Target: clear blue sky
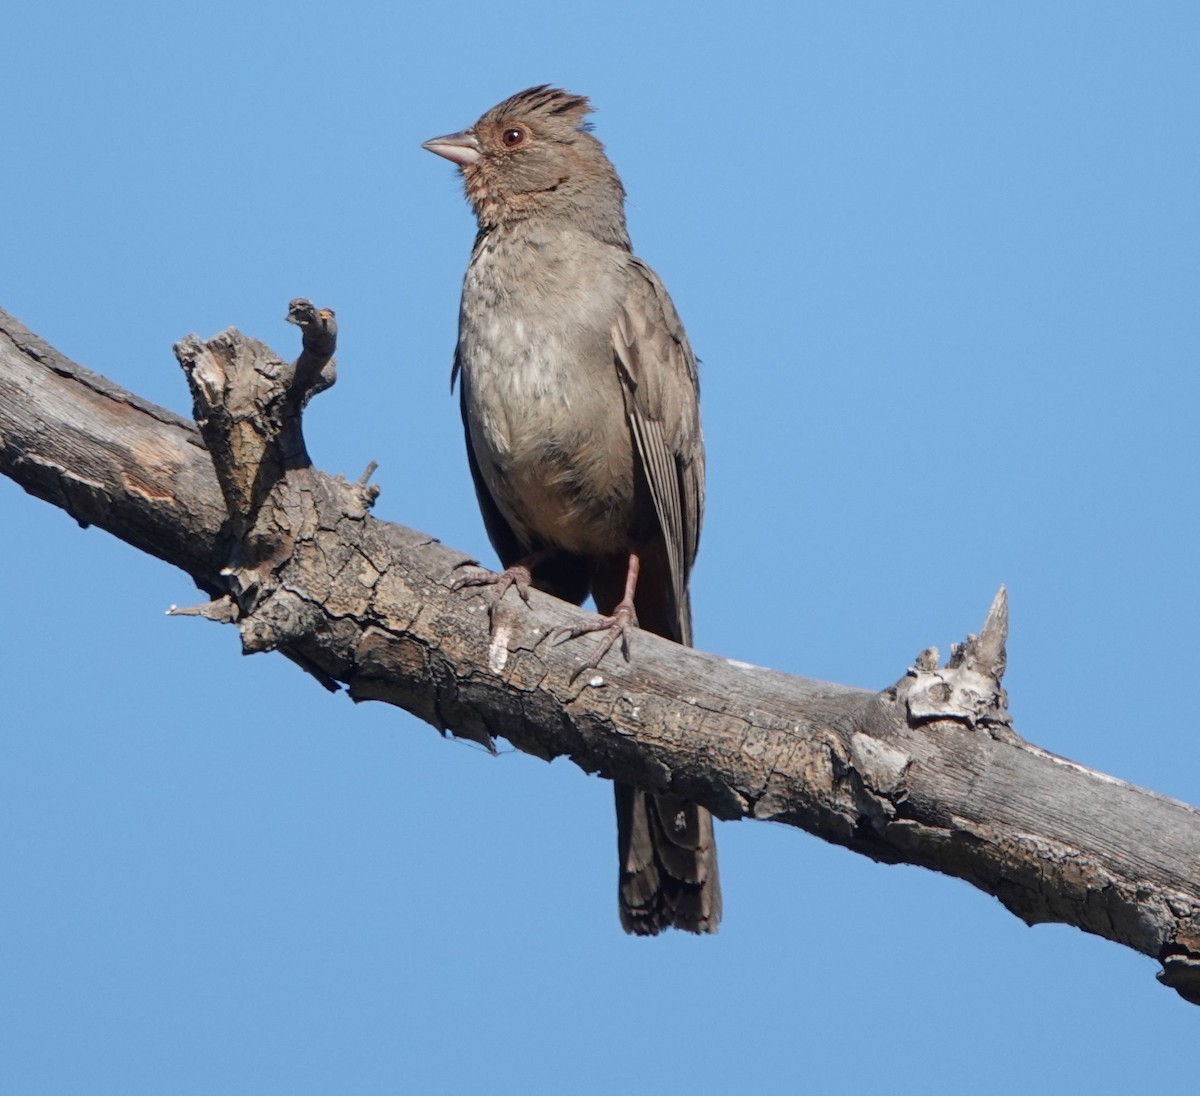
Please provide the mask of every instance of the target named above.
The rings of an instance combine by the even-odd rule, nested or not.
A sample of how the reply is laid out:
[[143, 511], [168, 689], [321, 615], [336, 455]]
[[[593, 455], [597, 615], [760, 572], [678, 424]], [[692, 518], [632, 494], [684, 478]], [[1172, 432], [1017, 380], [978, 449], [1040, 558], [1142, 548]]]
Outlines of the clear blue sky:
[[[474, 229], [453, 168], [418, 147], [529, 84], [552, 81], [594, 98], [596, 129], [625, 179], [634, 246], [665, 278], [701, 357], [711, 499], [693, 588], [698, 646], [795, 673], [876, 688], [895, 680], [920, 650], [976, 630], [1001, 581], [1012, 594], [1009, 689], [1019, 731], [1044, 747], [1171, 796], [1199, 804], [1197, 421], [1200, 277], [1200, 7], [1194, 3], [525, 4], [321, 5], [289, 4], [21, 5], [4, 16], [1, 305], [76, 360], [181, 413], [190, 407], [171, 343], [234, 325], [294, 354], [284, 306], [299, 294], [336, 309], [341, 326], [340, 381], [306, 416], [316, 464], [353, 477], [378, 459], [379, 512], [488, 559], [448, 383], [459, 287]], [[326, 695], [281, 657], [240, 658], [234, 630], [163, 615], [199, 597], [182, 575], [0, 482], [3, 718], [0, 736], [0, 1090], [13, 1093], [609, 1093], [898, 1087], [930, 1093], [1188, 1091], [1200, 1014], [1155, 983], [1153, 961], [1065, 927], [1028, 928], [967, 884], [914, 869], [879, 866], [790, 829], [745, 822], [719, 828], [728, 917], [717, 939], [627, 940], [616, 925], [610, 789], [569, 766], [449, 742], [397, 710]]]

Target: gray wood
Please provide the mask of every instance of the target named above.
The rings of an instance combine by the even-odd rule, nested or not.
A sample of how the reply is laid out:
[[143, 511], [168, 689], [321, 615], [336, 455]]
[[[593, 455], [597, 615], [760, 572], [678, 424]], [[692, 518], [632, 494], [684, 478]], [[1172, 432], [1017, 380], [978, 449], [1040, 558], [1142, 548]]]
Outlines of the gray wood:
[[[299, 370], [234, 331], [206, 343], [189, 336], [177, 350], [191, 381], [208, 448], [195, 425], [135, 397], [69, 361], [0, 312], [0, 470], [31, 493], [185, 570], [216, 599], [194, 611], [236, 624], [246, 651], [281, 650], [328, 685], [341, 683], [353, 697], [397, 704], [443, 731], [489, 744], [497, 727], [516, 748], [543, 757], [567, 756], [586, 771], [701, 803], [722, 819], [755, 818], [791, 824], [880, 861], [921, 865], [972, 882], [1028, 922], [1063, 921], [1159, 959], [1161, 980], [1200, 1004], [1200, 811], [1053, 755], [1022, 740], [1009, 725], [1002, 687], [1006, 615], [1001, 595], [981, 633], [942, 665], [932, 650], [879, 694], [728, 661], [639, 632], [632, 662], [609, 656], [601, 668], [571, 679], [590, 649], [585, 640], [558, 645], [544, 641], [557, 629], [584, 622], [589, 614], [532, 590], [530, 608], [511, 596], [497, 608], [493, 635], [479, 594], [451, 588], [469, 558], [421, 533], [372, 518], [373, 489], [321, 474], [305, 457], [299, 415], [307, 397], [332, 381], [332, 369], [302, 356]], [[252, 432], [237, 434], [247, 416], [256, 416]]]

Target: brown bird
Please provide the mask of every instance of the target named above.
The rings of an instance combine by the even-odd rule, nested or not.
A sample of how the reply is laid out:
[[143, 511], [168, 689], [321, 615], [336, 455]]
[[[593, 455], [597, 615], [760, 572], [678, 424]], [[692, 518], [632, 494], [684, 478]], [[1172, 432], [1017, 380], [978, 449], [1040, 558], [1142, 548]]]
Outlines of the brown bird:
[[[628, 656], [628, 631], [635, 625], [686, 645], [693, 639], [688, 584], [699, 538], [704, 498], [704, 466], [696, 362], [672, 302], [656, 274], [633, 254], [624, 216], [624, 188], [600, 143], [585, 126], [589, 100], [546, 85], [522, 91], [489, 110], [469, 130], [432, 139], [422, 146], [459, 165], [479, 229], [464, 282], [453, 379], [461, 374], [461, 404], [469, 462], [486, 528], [506, 571], [468, 583], [516, 585], [523, 596], [529, 584], [580, 605], [590, 593], [605, 622], [573, 632], [605, 631], [593, 666], [620, 640]], [[710, 812], [673, 794], [653, 795], [617, 783], [620, 919], [627, 932], [649, 936], [670, 926], [698, 933], [716, 932], [722, 906]]]

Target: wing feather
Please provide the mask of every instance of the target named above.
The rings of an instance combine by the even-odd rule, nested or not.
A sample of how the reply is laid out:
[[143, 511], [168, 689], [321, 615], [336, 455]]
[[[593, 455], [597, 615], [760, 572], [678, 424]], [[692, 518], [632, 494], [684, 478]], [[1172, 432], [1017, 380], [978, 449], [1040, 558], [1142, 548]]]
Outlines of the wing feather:
[[698, 404], [698, 376], [696, 360], [674, 307], [657, 275], [638, 259], [633, 260], [629, 291], [613, 326], [614, 353], [625, 392], [627, 414], [640, 465], [647, 482], [664, 539], [682, 642], [691, 643], [690, 608], [687, 585], [697, 550], [704, 503], [704, 456]]

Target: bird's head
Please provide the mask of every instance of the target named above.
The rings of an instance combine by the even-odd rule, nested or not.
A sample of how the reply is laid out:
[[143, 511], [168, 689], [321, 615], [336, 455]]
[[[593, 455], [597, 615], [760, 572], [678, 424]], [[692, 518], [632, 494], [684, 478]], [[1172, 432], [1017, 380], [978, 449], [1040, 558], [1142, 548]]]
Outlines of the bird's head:
[[599, 141], [588, 131], [584, 118], [592, 109], [586, 98], [544, 85], [524, 90], [488, 110], [470, 129], [427, 140], [422, 147], [460, 165], [467, 195], [481, 228], [531, 217], [567, 216], [602, 237], [624, 238], [624, 190]]

